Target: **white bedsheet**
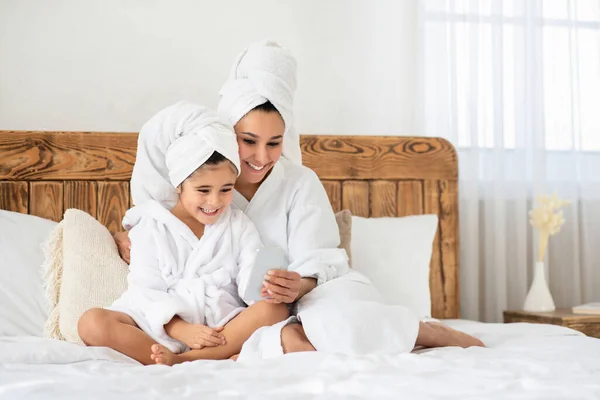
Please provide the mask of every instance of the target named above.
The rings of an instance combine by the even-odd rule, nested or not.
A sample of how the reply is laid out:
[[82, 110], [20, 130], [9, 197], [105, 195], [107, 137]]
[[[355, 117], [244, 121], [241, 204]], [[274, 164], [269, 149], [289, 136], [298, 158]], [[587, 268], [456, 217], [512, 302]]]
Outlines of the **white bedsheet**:
[[600, 399], [600, 340], [586, 337], [574, 331], [557, 326], [522, 324], [486, 324], [467, 321], [447, 321], [451, 325], [481, 338], [490, 348], [445, 348], [387, 357], [346, 357], [316, 353], [299, 353], [251, 364], [236, 363], [232, 361], [203, 361], [179, 365], [174, 367], [158, 366], [144, 367], [114, 351], [104, 348], [87, 348], [72, 344], [32, 337], [22, 338], [0, 337], [0, 399], [111, 399], [190, 398], [197, 399], [228, 398], [285, 399], [308, 398], [342, 398], [467, 399], [471, 398], [502, 399]]

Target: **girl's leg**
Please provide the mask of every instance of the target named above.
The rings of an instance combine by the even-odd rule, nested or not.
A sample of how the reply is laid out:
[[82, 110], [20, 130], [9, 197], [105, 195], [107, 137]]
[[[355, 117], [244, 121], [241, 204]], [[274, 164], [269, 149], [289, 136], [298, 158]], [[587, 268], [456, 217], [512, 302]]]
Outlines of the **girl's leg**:
[[222, 360], [227, 359], [239, 353], [245, 341], [258, 329], [264, 326], [269, 326], [285, 320], [289, 317], [289, 310], [286, 304], [273, 304], [261, 301], [248, 307], [224, 326], [222, 333], [226, 339], [226, 344], [214, 347], [207, 347], [197, 350], [193, 350], [180, 354], [175, 354], [171, 352], [162, 345], [156, 345], [152, 346], [153, 359], [155, 359], [157, 363], [170, 365], [187, 361], [192, 361], [202, 359]]
[[85, 312], [80, 318], [78, 322], [78, 332], [83, 342], [88, 346], [100, 346], [109, 347], [122, 353], [136, 360], [145, 365], [154, 364], [150, 349], [156, 342], [152, 339], [138, 327], [132, 318], [126, 314], [119, 312], [98, 308], [94, 308]]

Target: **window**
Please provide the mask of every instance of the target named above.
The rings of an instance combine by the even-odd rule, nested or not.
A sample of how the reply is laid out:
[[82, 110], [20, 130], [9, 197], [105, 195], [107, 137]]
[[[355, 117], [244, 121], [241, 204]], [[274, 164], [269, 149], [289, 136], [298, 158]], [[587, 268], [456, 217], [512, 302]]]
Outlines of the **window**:
[[459, 146], [493, 147], [500, 140], [506, 148], [525, 147], [525, 141], [541, 140], [547, 150], [569, 150], [600, 151], [600, 0], [427, 0], [425, 8], [426, 33], [433, 32], [431, 40], [442, 40], [450, 51], [448, 58], [449, 71], [439, 72], [449, 74], [454, 98], [452, 103]]

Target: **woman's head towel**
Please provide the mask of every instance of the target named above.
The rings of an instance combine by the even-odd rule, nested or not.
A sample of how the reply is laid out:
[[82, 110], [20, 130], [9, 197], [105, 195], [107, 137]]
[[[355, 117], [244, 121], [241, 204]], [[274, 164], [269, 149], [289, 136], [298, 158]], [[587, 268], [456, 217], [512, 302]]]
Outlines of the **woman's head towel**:
[[274, 42], [264, 41], [251, 45], [238, 56], [232, 68], [229, 79], [224, 85], [220, 92], [221, 98], [218, 109], [220, 115], [225, 121], [233, 126], [245, 115], [257, 106], [269, 101], [277, 108], [285, 123], [285, 132], [283, 142], [283, 156], [290, 161], [301, 164], [301, 153], [298, 135], [293, 127], [293, 101], [296, 88], [296, 62], [291, 53]]
[[177, 203], [177, 193], [175, 187], [199, 167], [216, 151], [228, 159], [240, 170], [239, 151], [235, 135], [230, 128], [221, 123], [217, 114], [207, 108], [183, 101], [159, 111], [142, 127], [138, 140], [138, 149], [131, 180], [131, 190], [134, 204], [138, 205], [149, 200], [155, 200], [170, 209]]

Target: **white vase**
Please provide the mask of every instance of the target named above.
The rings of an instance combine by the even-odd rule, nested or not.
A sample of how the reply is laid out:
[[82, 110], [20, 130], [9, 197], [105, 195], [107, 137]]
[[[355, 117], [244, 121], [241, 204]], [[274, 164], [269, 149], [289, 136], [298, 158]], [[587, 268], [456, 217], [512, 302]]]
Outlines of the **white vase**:
[[555, 310], [555, 304], [547, 284], [545, 276], [544, 262], [536, 262], [533, 281], [524, 303], [524, 310], [531, 312], [551, 312]]

